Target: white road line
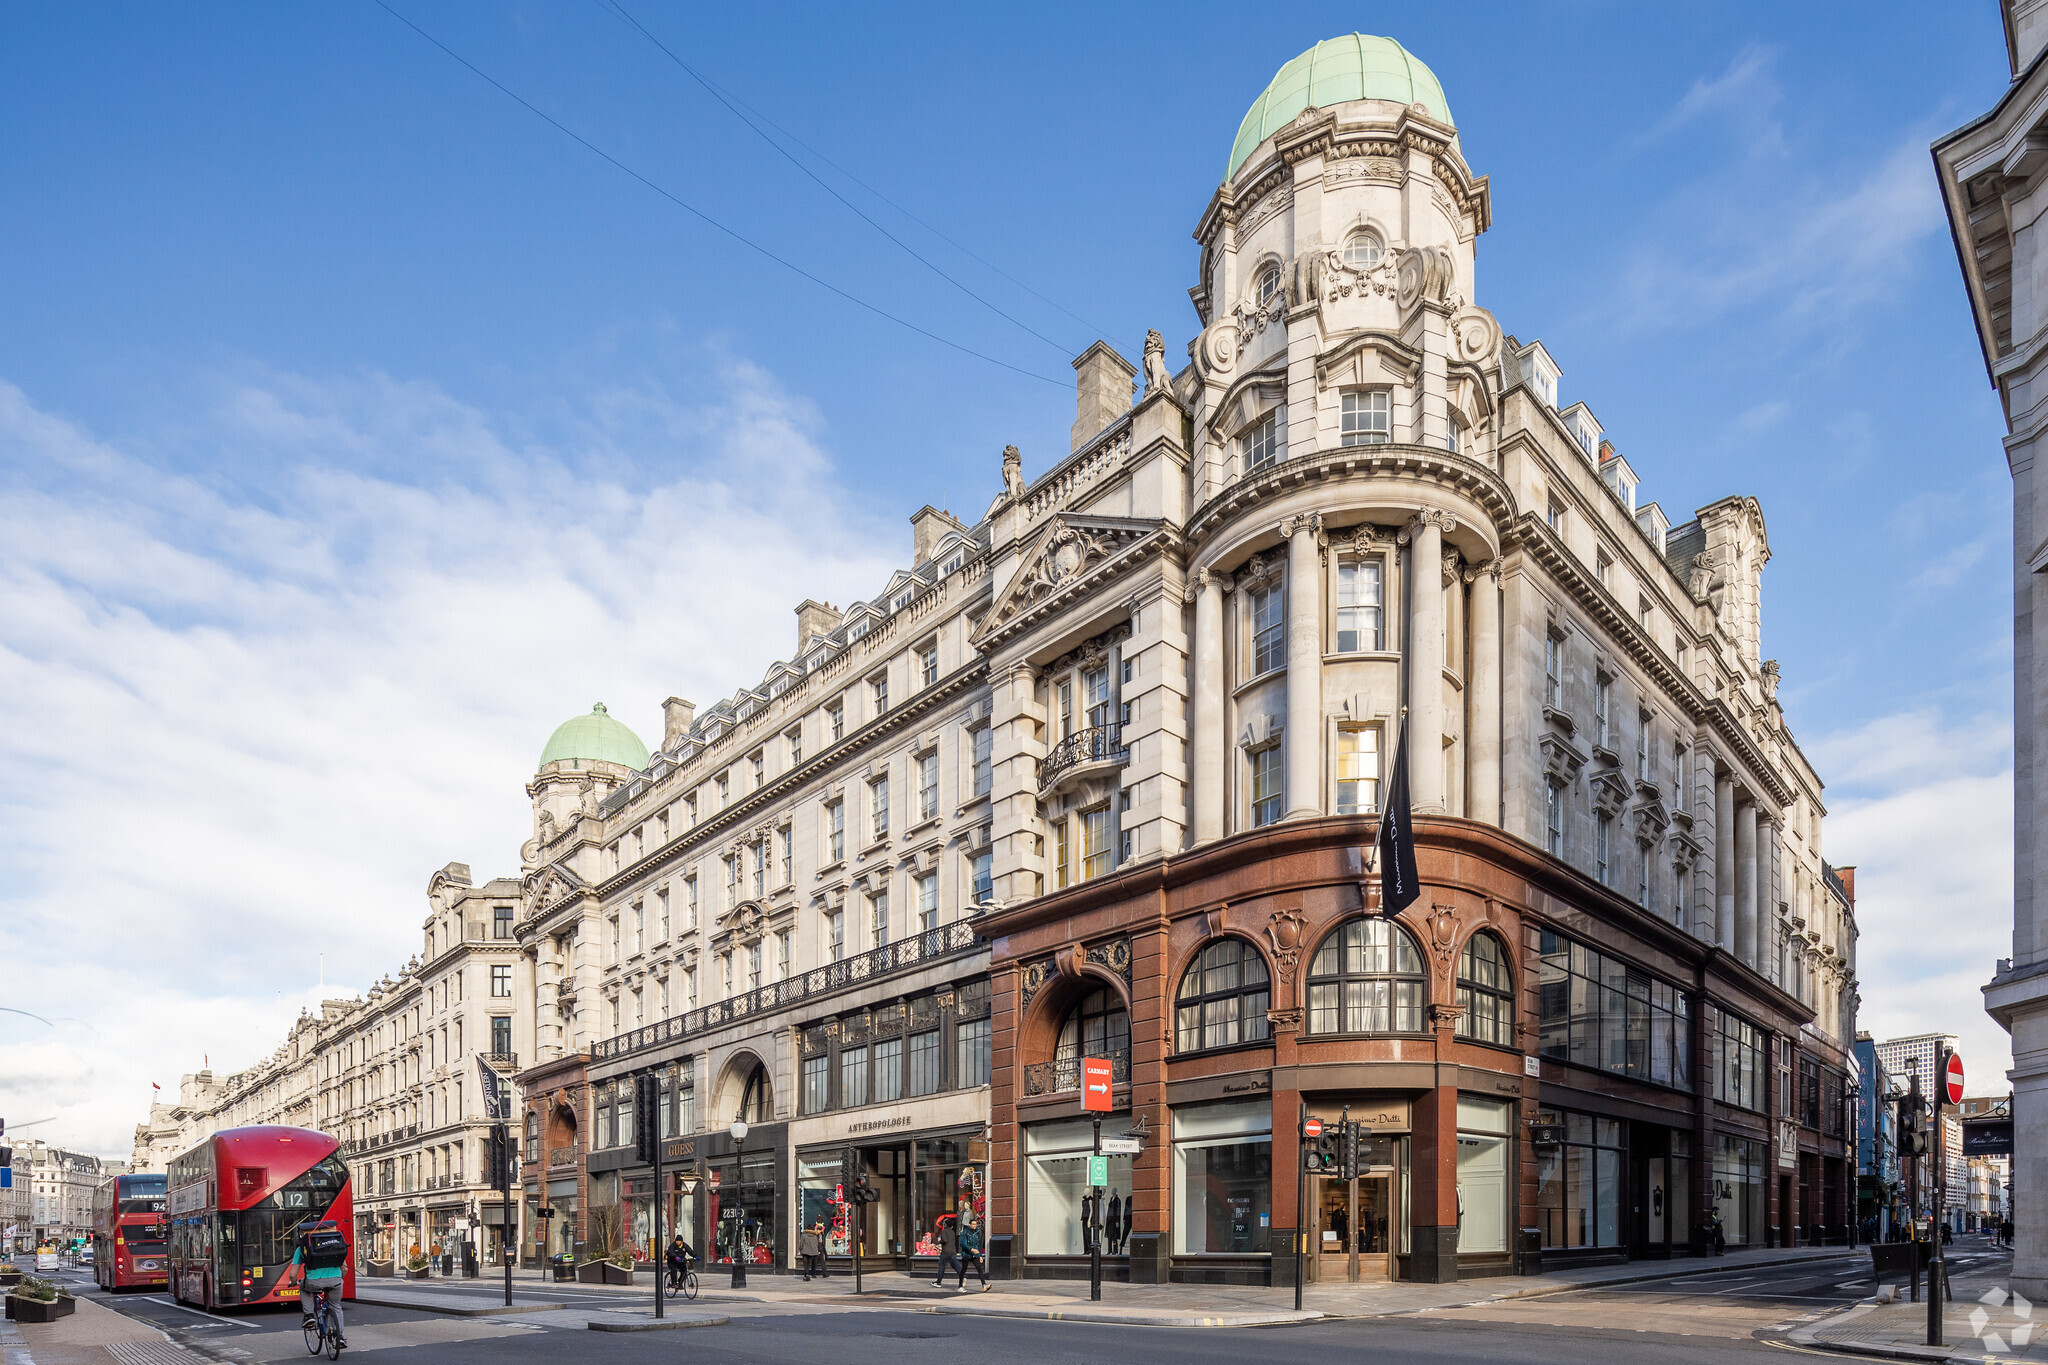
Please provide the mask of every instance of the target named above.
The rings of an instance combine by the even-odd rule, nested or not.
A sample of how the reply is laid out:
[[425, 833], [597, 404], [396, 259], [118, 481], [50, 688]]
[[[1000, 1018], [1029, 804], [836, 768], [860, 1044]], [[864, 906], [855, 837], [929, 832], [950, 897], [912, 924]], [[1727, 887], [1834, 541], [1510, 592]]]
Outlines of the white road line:
[[146, 1301], [155, 1302], [183, 1311], [211, 1319], [216, 1322], [249, 1330], [262, 1330], [258, 1324], [241, 1322], [216, 1315], [178, 1303], [167, 1297], [146, 1296]]

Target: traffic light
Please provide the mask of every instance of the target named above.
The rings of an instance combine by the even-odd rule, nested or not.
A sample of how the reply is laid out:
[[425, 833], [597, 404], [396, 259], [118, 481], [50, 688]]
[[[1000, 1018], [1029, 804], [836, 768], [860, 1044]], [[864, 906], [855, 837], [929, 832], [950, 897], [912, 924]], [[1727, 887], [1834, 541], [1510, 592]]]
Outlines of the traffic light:
[[489, 1181], [494, 1188], [509, 1190], [511, 1183], [511, 1167], [512, 1151], [510, 1134], [506, 1124], [498, 1123], [492, 1126], [489, 1136]]
[[1341, 1143], [1338, 1132], [1326, 1126], [1305, 1148], [1305, 1166], [1308, 1174], [1333, 1176], [1338, 1173]]
[[860, 1165], [855, 1149], [848, 1147], [842, 1149], [839, 1184], [846, 1202], [853, 1202], [853, 1192], [861, 1176]]
[[867, 1172], [863, 1168], [858, 1174], [849, 1198], [852, 1203], [869, 1203], [878, 1201], [881, 1197], [879, 1190], [871, 1186]]
[[644, 1164], [652, 1164], [655, 1159], [658, 1140], [658, 1120], [659, 1092], [657, 1079], [652, 1072], [642, 1072], [634, 1078], [634, 1137], [636, 1160]]
[[1346, 1120], [1341, 1124], [1340, 1145], [1341, 1152], [1340, 1177], [1346, 1180], [1357, 1180], [1360, 1176], [1360, 1157], [1361, 1135], [1360, 1125], [1355, 1121]]

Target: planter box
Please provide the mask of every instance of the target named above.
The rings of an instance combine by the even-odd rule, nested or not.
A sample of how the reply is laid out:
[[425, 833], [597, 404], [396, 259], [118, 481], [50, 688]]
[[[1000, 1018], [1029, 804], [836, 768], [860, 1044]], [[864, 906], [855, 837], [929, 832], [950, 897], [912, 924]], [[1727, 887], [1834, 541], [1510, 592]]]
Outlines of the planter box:
[[576, 1266], [576, 1279], [582, 1283], [618, 1285], [630, 1285], [634, 1282], [633, 1272], [606, 1261], [586, 1261]]
[[0, 1265], [0, 1287], [11, 1286], [20, 1282], [24, 1272], [14, 1268]]
[[365, 1273], [369, 1276], [375, 1278], [389, 1278], [394, 1276], [395, 1267], [393, 1262], [372, 1260], [365, 1263]]
[[8, 1295], [5, 1301], [6, 1319], [26, 1323], [47, 1323], [75, 1313], [76, 1299], [67, 1295], [61, 1295], [53, 1302], [34, 1300], [17, 1295]]
[[413, 1280], [423, 1280], [429, 1278], [431, 1273], [429, 1269], [423, 1269], [417, 1270], [407, 1269], [405, 1273], [405, 1278]]

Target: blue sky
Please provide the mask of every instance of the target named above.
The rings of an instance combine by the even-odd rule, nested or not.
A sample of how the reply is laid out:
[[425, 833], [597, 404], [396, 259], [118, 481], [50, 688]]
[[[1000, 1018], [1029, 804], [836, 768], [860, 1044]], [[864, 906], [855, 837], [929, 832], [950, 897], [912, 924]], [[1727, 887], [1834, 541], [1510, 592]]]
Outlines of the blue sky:
[[[788, 651], [796, 600], [866, 596], [908, 552], [907, 514], [927, 501], [973, 517], [997, 488], [1000, 448], [1016, 442], [1033, 473], [1066, 449], [1072, 356], [1100, 334], [1132, 357], [1155, 326], [1177, 359], [1194, 331], [1191, 229], [1219, 178], [1240, 117], [1278, 65], [1319, 38], [1356, 29], [1393, 35], [1436, 71], [1496, 217], [1480, 244], [1477, 298], [1521, 339], [1542, 338], [1674, 521], [1729, 492], [1755, 493], [1770, 520], [1764, 651], [1782, 660], [1791, 722], [1830, 786], [1829, 856], [1860, 867], [1866, 1024], [1881, 1035], [1938, 1026], [1962, 1033], [1986, 1083], [2006, 1062], [1975, 991], [2010, 947], [2009, 482], [1926, 146], [1992, 103], [2007, 79], [1995, 5], [1859, 6], [1550, 4], [1413, 7], [685, 7], [633, 0], [625, 8], [702, 75], [806, 145], [791, 152], [959, 285], [937, 275], [804, 176], [605, 3], [391, 5], [519, 95], [676, 196], [830, 283], [1010, 370], [889, 323], [737, 245], [492, 88], [370, 0], [318, 6], [0, 6], [0, 300], [0, 694], [7, 697], [0, 996], [57, 1023], [0, 1022], [0, 1116], [118, 1153], [154, 1082], [255, 1061], [325, 980], [353, 992], [416, 949], [427, 875], [449, 859], [508, 873], [529, 825], [519, 787], [551, 725], [601, 698], [646, 736], [671, 691], [708, 703]], [[277, 946], [308, 921], [324, 925], [325, 960]]]

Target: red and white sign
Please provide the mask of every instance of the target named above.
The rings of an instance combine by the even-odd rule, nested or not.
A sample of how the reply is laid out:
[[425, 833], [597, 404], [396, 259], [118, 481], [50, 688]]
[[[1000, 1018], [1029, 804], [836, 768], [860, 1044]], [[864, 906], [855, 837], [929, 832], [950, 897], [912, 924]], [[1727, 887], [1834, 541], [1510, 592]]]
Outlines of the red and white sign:
[[1081, 1074], [1083, 1105], [1084, 1112], [1109, 1112], [1112, 1108], [1112, 1064], [1110, 1059], [1087, 1057], [1082, 1059]]
[[1964, 1094], [1964, 1069], [1959, 1054], [1951, 1053], [1948, 1057], [1945, 1077], [1947, 1102], [1953, 1107], [1961, 1104]]
[[1321, 1119], [1310, 1117], [1304, 1120], [1302, 1124], [1302, 1136], [1307, 1139], [1312, 1140], [1320, 1136], [1323, 1130], [1323, 1125]]

